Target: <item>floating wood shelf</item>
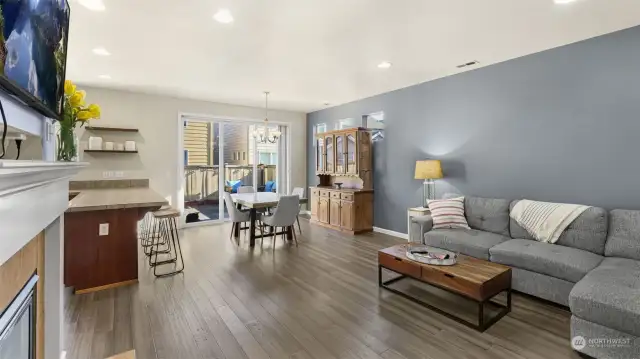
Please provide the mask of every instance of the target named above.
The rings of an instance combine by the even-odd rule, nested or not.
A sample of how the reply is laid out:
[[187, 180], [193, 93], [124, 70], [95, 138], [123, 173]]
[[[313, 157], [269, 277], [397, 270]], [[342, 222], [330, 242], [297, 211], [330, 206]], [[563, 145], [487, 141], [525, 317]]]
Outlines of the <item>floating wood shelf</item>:
[[102, 131], [123, 132], [139, 132], [139, 130], [135, 128], [126, 128], [108, 127], [104, 127], [88, 126], [87, 125], [86, 130], [93, 131]]
[[129, 151], [123, 150], [124, 151], [114, 150], [86, 150], [83, 152], [88, 153], [138, 153], [138, 151], [137, 150], [133, 151]]

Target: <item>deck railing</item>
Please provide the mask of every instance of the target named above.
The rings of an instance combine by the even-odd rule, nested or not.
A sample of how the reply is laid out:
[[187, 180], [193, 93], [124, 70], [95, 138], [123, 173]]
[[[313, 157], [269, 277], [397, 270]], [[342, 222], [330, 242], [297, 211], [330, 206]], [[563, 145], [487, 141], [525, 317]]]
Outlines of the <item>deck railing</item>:
[[[204, 202], [217, 203], [219, 198], [219, 185], [220, 165], [214, 165], [212, 166], [185, 166], [185, 170], [184, 187], [185, 187], [184, 198], [184, 202]], [[258, 167], [257, 184], [253, 184], [253, 165], [226, 165], [224, 168], [224, 180], [231, 181], [241, 180], [244, 185], [252, 185], [257, 188], [264, 187], [267, 181], [275, 181], [276, 173], [276, 165], [262, 165]]]

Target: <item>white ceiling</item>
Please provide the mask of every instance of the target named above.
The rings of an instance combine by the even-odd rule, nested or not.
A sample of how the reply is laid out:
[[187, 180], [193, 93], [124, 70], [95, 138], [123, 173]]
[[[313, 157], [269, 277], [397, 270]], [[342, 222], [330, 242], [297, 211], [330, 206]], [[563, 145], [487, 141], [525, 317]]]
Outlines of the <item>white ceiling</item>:
[[[550, 0], [270, 0], [103, 0], [106, 8], [104, 12], [93, 12], [71, 0], [72, 12], [67, 77], [81, 84], [138, 91], [251, 106], [263, 106], [263, 90], [271, 90], [270, 102], [273, 108], [310, 112], [324, 107], [325, 102], [336, 105], [460, 72], [456, 65], [477, 59], [484, 66], [640, 24], [640, 0], [579, 0], [574, 3], [559, 5]], [[236, 21], [231, 24], [221, 24], [212, 19], [218, 8], [228, 8]], [[91, 50], [97, 47], [105, 47], [112, 55], [103, 57], [95, 55]], [[381, 61], [390, 61], [394, 65], [385, 71], [376, 67]], [[98, 77], [105, 74], [111, 75], [110, 81]]]

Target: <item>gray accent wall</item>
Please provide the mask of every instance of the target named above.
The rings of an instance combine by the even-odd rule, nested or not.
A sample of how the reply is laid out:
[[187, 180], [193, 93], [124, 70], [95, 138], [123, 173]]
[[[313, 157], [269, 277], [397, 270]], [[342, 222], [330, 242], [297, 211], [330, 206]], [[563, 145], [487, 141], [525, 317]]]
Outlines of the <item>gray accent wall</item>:
[[[421, 204], [422, 181], [413, 179], [415, 160], [430, 158], [442, 160], [445, 179], [437, 181], [437, 195], [449, 192], [478, 196], [514, 199], [523, 198], [546, 201], [576, 203], [613, 208], [640, 209], [640, 26], [629, 29], [387, 93], [308, 114], [308, 185], [318, 183], [314, 168], [313, 129], [317, 123], [326, 123], [330, 130], [339, 119], [358, 118], [371, 112], [384, 111], [386, 122], [385, 139], [374, 144], [375, 227], [407, 233], [406, 209]], [[389, 71], [397, 71], [403, 64], [397, 64]]]

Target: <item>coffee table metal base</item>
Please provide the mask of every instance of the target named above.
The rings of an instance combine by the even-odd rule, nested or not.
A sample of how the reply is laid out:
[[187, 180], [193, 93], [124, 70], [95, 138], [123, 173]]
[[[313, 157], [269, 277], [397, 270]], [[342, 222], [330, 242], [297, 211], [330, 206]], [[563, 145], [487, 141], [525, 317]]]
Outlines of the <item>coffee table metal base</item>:
[[[444, 287], [401, 274], [391, 269], [378, 265], [378, 272], [379, 286], [389, 291], [404, 297], [447, 317], [467, 326], [482, 332], [486, 330], [511, 311], [511, 289], [506, 289], [507, 297], [507, 305], [505, 306], [490, 300], [494, 297], [489, 298], [484, 301], [480, 301], [454, 292]], [[476, 302], [478, 305], [478, 324], [472, 323], [423, 301], [418, 298], [393, 288], [388, 285], [406, 278], [412, 279], [438, 288]], [[497, 306], [501, 309], [495, 316], [486, 321], [484, 317], [484, 306], [488, 302]], [[383, 268], [389, 271], [400, 274], [399, 276], [385, 281], [382, 280], [382, 270]]]

